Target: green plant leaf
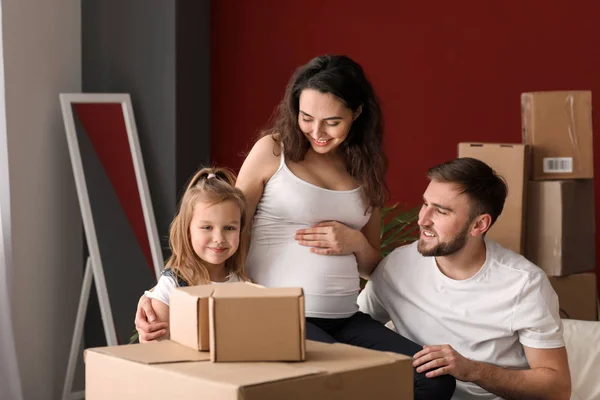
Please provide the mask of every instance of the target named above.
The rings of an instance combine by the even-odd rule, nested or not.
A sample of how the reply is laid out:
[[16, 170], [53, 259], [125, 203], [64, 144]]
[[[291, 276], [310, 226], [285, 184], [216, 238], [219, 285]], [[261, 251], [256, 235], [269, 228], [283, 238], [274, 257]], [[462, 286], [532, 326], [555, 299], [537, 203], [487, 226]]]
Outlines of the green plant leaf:
[[417, 223], [420, 207], [405, 208], [399, 205], [399, 202], [391, 205], [383, 207], [381, 211], [381, 232], [380, 234], [382, 255], [385, 256], [398, 247], [415, 241], [418, 237], [418, 227]]

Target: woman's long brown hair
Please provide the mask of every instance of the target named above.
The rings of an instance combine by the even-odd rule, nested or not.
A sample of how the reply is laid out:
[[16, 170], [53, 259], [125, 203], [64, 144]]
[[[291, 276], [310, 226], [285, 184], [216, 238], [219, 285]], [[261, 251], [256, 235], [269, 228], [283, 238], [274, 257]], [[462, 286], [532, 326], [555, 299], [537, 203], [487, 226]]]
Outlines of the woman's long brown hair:
[[371, 207], [382, 208], [388, 197], [388, 191], [385, 181], [385, 174], [387, 170], [387, 159], [383, 151], [383, 123], [381, 110], [376, 95], [361, 66], [346, 56], [325, 55], [315, 58], [295, 72], [287, 86], [283, 100], [276, 109], [271, 126], [262, 132], [261, 136], [271, 135], [277, 143], [283, 143], [285, 159], [295, 162], [303, 160], [310, 146], [298, 124], [299, 104], [300, 95], [304, 89], [313, 89], [323, 93], [331, 93], [339, 99], [355, 113], [362, 107], [360, 114], [353, 123], [347, 138], [341, 144], [339, 149], [348, 172], [362, 187], [363, 194]]

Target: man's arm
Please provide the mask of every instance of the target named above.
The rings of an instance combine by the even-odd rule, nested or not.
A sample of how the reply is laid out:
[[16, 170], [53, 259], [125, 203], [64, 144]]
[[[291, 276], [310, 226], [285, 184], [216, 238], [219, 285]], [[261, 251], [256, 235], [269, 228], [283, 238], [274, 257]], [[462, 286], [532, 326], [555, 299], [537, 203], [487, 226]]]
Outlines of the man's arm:
[[381, 252], [381, 241], [380, 237], [381, 227], [381, 214], [380, 210], [374, 208], [367, 224], [363, 228], [361, 232], [365, 239], [364, 244], [361, 249], [355, 253], [357, 261], [359, 273], [361, 277], [368, 279], [382, 259]]
[[485, 389], [501, 397], [508, 399], [569, 399], [571, 394], [571, 383], [566, 350], [565, 347], [554, 349], [537, 349], [524, 346], [526, 356], [531, 369], [527, 370], [510, 370], [484, 363], [475, 368], [475, 375], [473, 382]]
[[449, 374], [462, 381], [473, 382], [488, 391], [506, 399], [525, 400], [532, 399], [569, 400], [571, 392], [571, 384], [567, 356], [565, 347], [553, 349], [538, 349], [524, 346], [525, 354], [531, 369], [523, 370], [507, 369], [486, 363], [467, 359], [461, 355], [448, 345], [439, 345], [437, 346], [425, 346], [423, 350], [415, 355], [413, 366], [417, 367], [417, 372], [423, 372], [427, 371], [426, 376], [430, 378], [445, 374]]

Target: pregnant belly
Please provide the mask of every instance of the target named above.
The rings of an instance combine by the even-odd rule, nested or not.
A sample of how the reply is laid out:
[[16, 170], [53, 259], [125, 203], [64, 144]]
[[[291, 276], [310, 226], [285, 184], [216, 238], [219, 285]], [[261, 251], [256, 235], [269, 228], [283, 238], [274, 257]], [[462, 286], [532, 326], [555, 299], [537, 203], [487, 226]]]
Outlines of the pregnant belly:
[[342, 318], [350, 316], [358, 309], [356, 302], [360, 283], [355, 254], [338, 256], [332, 255], [320, 255], [311, 253], [309, 247], [301, 246], [294, 240], [281, 240], [276, 243], [252, 243], [247, 261], [247, 269], [249, 277], [254, 282], [269, 287], [302, 287], [304, 291], [307, 316], [327, 318]]

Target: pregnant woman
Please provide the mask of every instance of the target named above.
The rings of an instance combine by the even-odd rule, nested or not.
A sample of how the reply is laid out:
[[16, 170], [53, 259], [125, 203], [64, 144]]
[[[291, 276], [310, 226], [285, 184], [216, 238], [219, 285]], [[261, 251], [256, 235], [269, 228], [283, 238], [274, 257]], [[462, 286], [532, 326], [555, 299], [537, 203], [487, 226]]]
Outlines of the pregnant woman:
[[[384, 177], [387, 165], [382, 146], [383, 130], [381, 111], [373, 88], [359, 65], [346, 56], [322, 56], [314, 59], [297, 70], [289, 83], [272, 125], [255, 144], [242, 165], [236, 186], [242, 190], [247, 200], [248, 218], [252, 223], [247, 272], [253, 282], [269, 287], [299, 286], [304, 289], [306, 305], [306, 339], [332, 343], [337, 342], [412, 356], [423, 348], [390, 330], [369, 316], [358, 311], [359, 276], [368, 277], [381, 259], [380, 246], [380, 210], [384, 203], [387, 193]], [[455, 380], [449, 375], [431, 379], [415, 372], [415, 399], [450, 399], [454, 391]], [[152, 330], [140, 315], [152, 313], [147, 301], [141, 300], [136, 321], [141, 339], [150, 339]]]

